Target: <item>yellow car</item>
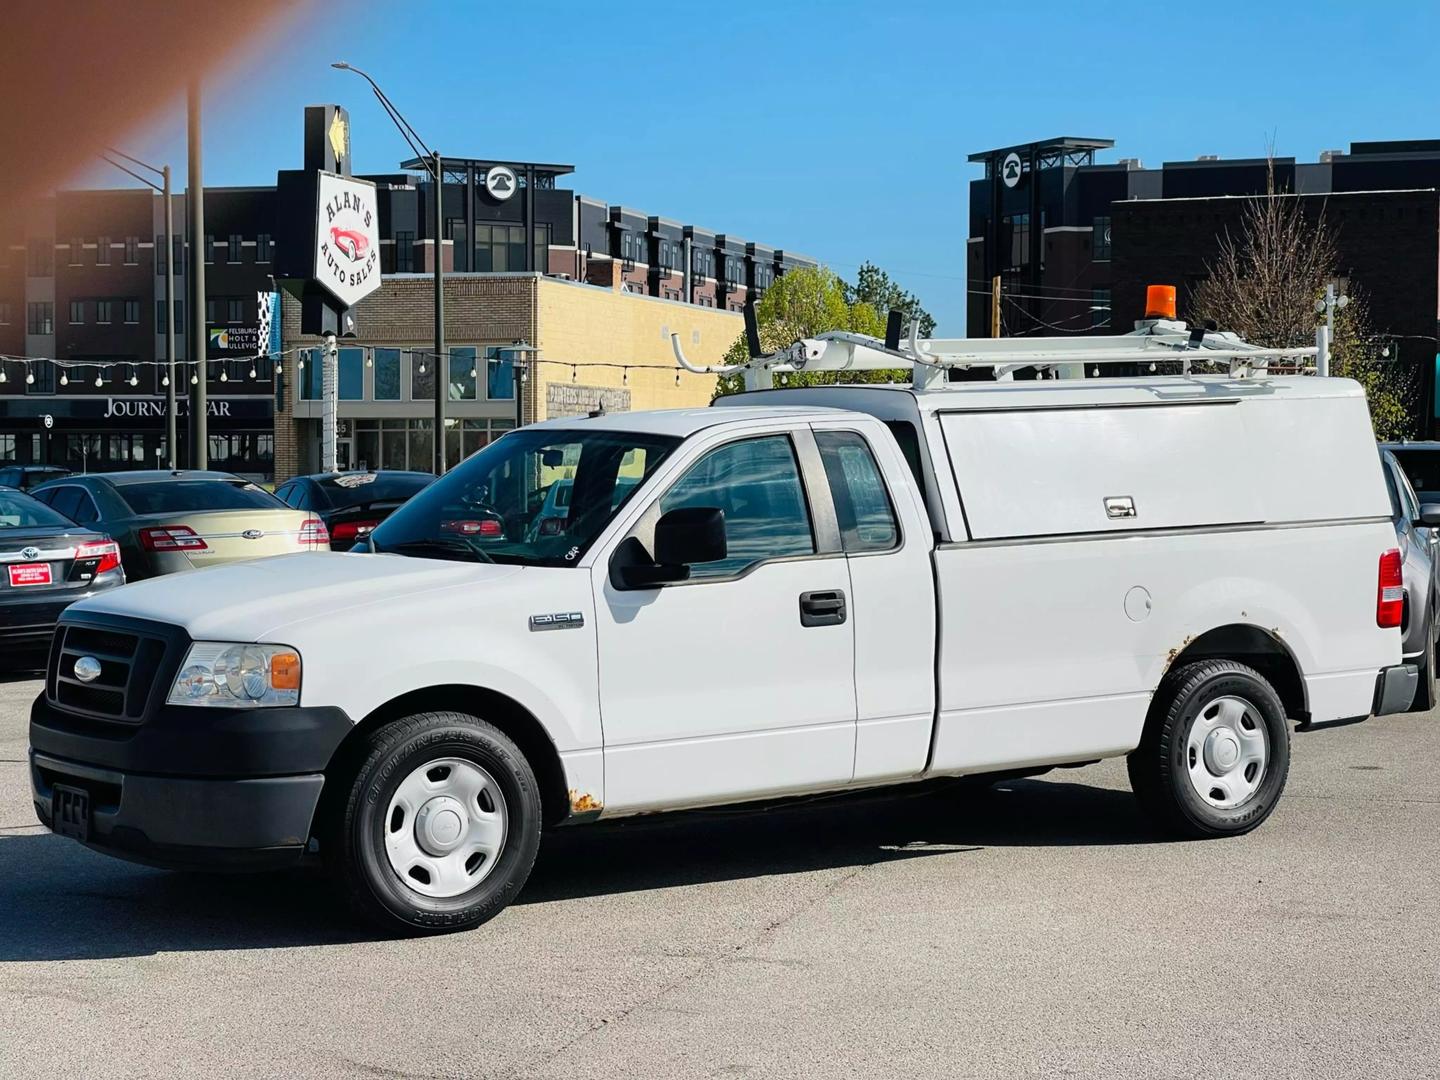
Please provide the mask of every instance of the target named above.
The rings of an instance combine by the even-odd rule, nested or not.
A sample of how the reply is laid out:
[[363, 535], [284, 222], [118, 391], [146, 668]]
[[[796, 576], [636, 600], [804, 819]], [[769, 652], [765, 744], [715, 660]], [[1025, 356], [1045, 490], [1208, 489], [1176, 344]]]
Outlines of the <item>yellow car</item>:
[[37, 487], [30, 494], [72, 520], [104, 531], [119, 544], [127, 581], [269, 556], [329, 549], [329, 534], [319, 516], [293, 509], [256, 484], [224, 472], [149, 470], [72, 476]]

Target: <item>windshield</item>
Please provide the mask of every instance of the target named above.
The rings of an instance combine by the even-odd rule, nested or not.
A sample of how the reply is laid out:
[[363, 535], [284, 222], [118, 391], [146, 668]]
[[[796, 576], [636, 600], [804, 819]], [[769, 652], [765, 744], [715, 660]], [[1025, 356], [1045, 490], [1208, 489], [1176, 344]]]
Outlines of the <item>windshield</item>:
[[398, 503], [406, 501], [433, 481], [435, 477], [423, 473], [376, 473], [346, 474], [317, 480], [316, 484], [329, 507], [336, 510], [381, 503]]
[[532, 429], [509, 433], [467, 460], [412, 498], [371, 534], [371, 546], [377, 551], [429, 557], [541, 566], [566, 566], [579, 559], [632, 493], [677, 446], [680, 439], [641, 433]]
[[71, 521], [35, 498], [13, 491], [0, 491], [0, 530], [8, 528], [67, 528], [73, 526]]
[[285, 504], [258, 486], [248, 482], [219, 480], [176, 480], [118, 486], [117, 491], [127, 504], [139, 515], [212, 510], [269, 509], [287, 509]]

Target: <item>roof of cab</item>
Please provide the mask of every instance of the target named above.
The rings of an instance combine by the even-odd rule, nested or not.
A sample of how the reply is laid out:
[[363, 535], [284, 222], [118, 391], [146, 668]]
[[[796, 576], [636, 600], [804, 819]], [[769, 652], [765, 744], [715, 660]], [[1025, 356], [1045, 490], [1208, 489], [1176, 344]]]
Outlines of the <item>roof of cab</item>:
[[830, 419], [850, 411], [845, 409], [811, 406], [788, 406], [754, 405], [720, 409], [702, 408], [606, 413], [602, 415], [560, 418], [545, 421], [531, 427], [570, 430], [578, 429], [638, 432], [685, 437], [716, 425], [750, 421], [765, 421], [780, 418], [801, 421]]

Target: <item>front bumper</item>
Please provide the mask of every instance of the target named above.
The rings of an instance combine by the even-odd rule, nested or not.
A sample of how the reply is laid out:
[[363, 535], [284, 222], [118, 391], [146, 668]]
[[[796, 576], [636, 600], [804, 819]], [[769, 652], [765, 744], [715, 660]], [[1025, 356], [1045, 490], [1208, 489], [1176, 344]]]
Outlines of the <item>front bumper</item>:
[[30, 765], [33, 801], [40, 821], [51, 829], [56, 784], [82, 790], [89, 796], [88, 847], [150, 865], [179, 868], [260, 868], [293, 864], [305, 853], [324, 782], [323, 773], [352, 724], [339, 708], [230, 709], [162, 706], [138, 724], [94, 720], [57, 708], [43, 695], [31, 706]]
[[1414, 664], [1406, 663], [1382, 669], [1377, 677], [1374, 703], [1372, 714], [1377, 716], [1405, 712], [1412, 706], [1418, 685], [1418, 667]]

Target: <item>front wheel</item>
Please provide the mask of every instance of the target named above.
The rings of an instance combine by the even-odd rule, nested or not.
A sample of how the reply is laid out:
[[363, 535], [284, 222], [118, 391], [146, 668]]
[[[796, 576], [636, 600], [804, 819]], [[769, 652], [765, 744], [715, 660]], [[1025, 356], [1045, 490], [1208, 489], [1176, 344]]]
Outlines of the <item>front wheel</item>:
[[332, 865], [349, 897], [365, 915], [390, 928], [411, 932], [436, 933], [472, 928], [495, 916], [514, 899], [530, 874], [538, 851], [542, 813], [538, 787], [531, 767], [514, 743], [491, 724], [465, 714], [424, 713], [389, 723], [370, 734], [338, 823], [330, 855]]
[[1197, 838], [1242, 834], [1255, 828], [1269, 816], [1284, 790], [1290, 758], [1289, 728], [1282, 703], [1273, 688], [1257, 671], [1232, 660], [1210, 660], [1189, 664], [1167, 675], [1158, 689], [1142, 743], [1127, 760], [1133, 790], [1144, 808], [1171, 832]]

